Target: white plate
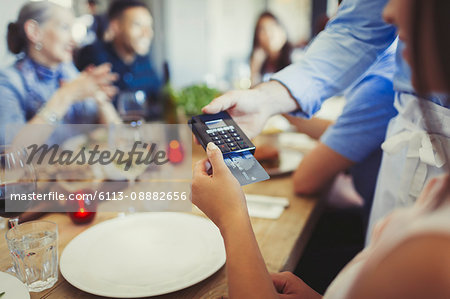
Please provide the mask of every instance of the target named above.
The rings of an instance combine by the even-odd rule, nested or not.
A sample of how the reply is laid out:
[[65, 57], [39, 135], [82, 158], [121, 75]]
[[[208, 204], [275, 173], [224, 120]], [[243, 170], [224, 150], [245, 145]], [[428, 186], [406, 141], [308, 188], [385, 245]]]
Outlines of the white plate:
[[224, 265], [226, 257], [222, 238], [218, 229], [211, 221], [202, 217], [187, 214], [166, 212], [164, 213], [139, 213], [106, 221], [92, 227], [79, 235], [68, 244], [61, 255], [60, 264], [60, 270], [65, 279], [74, 286], [89, 293], [102, 296], [118, 298], [132, 298], [161, 295], [179, 290], [195, 284], [199, 282], [213, 274]]
[[5, 292], [1, 299], [29, 299], [30, 297], [29, 292], [26, 286], [19, 279], [15, 277], [10, 274], [4, 272], [0, 272], [0, 293]]
[[286, 148], [282, 148], [279, 152], [279, 157], [280, 163], [278, 167], [265, 169], [270, 176], [274, 176], [287, 174], [293, 172], [298, 166], [304, 155], [303, 153], [297, 150]]

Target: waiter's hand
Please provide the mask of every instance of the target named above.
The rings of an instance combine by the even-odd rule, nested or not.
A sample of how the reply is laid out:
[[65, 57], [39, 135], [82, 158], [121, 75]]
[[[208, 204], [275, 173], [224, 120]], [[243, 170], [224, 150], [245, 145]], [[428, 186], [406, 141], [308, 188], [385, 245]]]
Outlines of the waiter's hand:
[[[207, 147], [207, 153], [208, 159], [204, 159], [196, 163], [194, 170], [192, 186], [192, 202], [210, 218], [218, 227], [221, 230], [226, 227], [228, 223], [233, 223], [235, 217], [248, 217], [244, 194], [239, 183], [230, 171], [224, 162], [222, 152], [214, 143], [210, 142]], [[212, 169], [212, 175], [210, 170]]]
[[290, 112], [299, 109], [297, 102], [291, 96], [286, 87], [277, 81], [271, 81], [259, 85], [252, 89], [243, 91], [231, 91], [215, 99], [209, 104], [202, 109], [203, 113], [212, 114], [227, 110], [229, 113], [242, 129], [249, 138], [253, 138], [260, 133], [269, 117], [277, 114]]

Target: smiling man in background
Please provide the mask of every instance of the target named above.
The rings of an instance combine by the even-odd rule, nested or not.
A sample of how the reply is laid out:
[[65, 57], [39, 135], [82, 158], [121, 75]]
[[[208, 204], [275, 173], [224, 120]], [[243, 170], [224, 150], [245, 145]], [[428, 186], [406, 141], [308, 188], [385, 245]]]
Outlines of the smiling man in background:
[[[120, 92], [134, 92], [143, 91], [145, 94], [150, 106], [156, 105], [157, 96], [162, 84], [160, 79], [155, 72], [150, 60], [149, 53], [151, 43], [153, 36], [153, 31], [152, 27], [153, 21], [149, 8], [142, 1], [136, 0], [115, 0], [110, 6], [108, 10], [109, 27], [107, 36], [110, 36], [110, 40], [104, 41], [99, 41], [80, 50], [77, 61], [77, 67], [82, 70], [90, 65], [97, 65], [107, 62], [112, 63], [112, 71], [119, 74], [119, 80], [114, 84], [119, 88]], [[149, 115], [151, 119], [155, 115]]]

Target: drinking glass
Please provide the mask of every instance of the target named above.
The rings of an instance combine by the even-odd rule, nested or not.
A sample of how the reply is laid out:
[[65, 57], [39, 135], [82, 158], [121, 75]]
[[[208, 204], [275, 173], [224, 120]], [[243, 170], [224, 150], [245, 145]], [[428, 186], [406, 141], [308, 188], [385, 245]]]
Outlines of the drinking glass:
[[129, 123], [132, 127], [138, 126], [142, 124], [145, 118], [147, 111], [146, 93], [141, 90], [136, 91], [124, 91], [120, 92], [117, 98], [117, 108], [120, 116], [125, 123]]
[[21, 200], [14, 203], [13, 211], [6, 212], [6, 201], [10, 199], [11, 194], [16, 194], [27, 197], [31, 193], [36, 192], [36, 176], [34, 167], [32, 163], [28, 163], [28, 155], [25, 149], [23, 148], [8, 146], [0, 146], [0, 217], [15, 217], [26, 211], [33, 202], [28, 200], [25, 201]]
[[40, 292], [53, 286], [58, 279], [58, 233], [57, 224], [49, 221], [30, 221], [15, 226], [6, 233], [6, 239], [12, 260], [15, 274], [28, 288], [29, 292]]

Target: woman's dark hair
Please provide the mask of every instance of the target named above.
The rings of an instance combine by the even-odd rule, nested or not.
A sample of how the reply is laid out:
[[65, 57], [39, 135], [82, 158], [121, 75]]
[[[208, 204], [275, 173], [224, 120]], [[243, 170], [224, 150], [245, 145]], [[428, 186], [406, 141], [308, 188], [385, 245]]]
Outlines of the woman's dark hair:
[[22, 52], [26, 52], [28, 48], [28, 40], [24, 28], [25, 23], [29, 20], [35, 20], [39, 25], [43, 23], [49, 19], [52, 13], [52, 9], [54, 9], [57, 5], [53, 3], [46, 1], [40, 1], [36, 2], [30, 2], [24, 5], [20, 10], [18, 18], [16, 22], [12, 22], [8, 24], [7, 33], [7, 42], [9, 51], [14, 54], [18, 54]]
[[[276, 63], [275, 67], [275, 71], [278, 71], [291, 64], [292, 63], [291, 59], [291, 55], [293, 50], [292, 44], [287, 40], [281, 49], [280, 54]], [[279, 21], [271, 12], [265, 11], [258, 18], [256, 24], [253, 38], [253, 42], [251, 56], [254, 52], [260, 46], [260, 42], [258, 36], [259, 29], [264, 18], [269, 18], [273, 19], [276, 23], [284, 29], [283, 25]], [[268, 59], [266, 59], [260, 71], [261, 75], [264, 74], [266, 67], [267, 69]]]
[[440, 72], [442, 74], [445, 85], [446, 91], [450, 93], [450, 40], [448, 31], [450, 27], [450, 1], [446, 0], [429, 0], [425, 1], [417, 0], [413, 0], [412, 9], [412, 38], [411, 36], [412, 47], [411, 51], [412, 57], [412, 67], [417, 80], [416, 85], [416, 90], [420, 95], [424, 96], [430, 92], [430, 88], [426, 84], [427, 80], [422, 76], [426, 75], [424, 71], [425, 67], [425, 58], [426, 53], [423, 53], [424, 36], [423, 23], [423, 11], [425, 11], [425, 6], [429, 6], [433, 20], [431, 26], [431, 31], [424, 33], [433, 35], [431, 39], [437, 43], [433, 46], [437, 49], [437, 57], [435, 57], [441, 67]]
[[[433, 92], [426, 82], [428, 82], [425, 77], [425, 60], [424, 58], [427, 54], [423, 52], [424, 35], [432, 35], [432, 39], [436, 44], [434, 46], [437, 50], [437, 55], [436, 59], [441, 69], [437, 71], [443, 76], [445, 90], [447, 98], [443, 99], [449, 105], [450, 83], [450, 37], [448, 33], [450, 26], [450, 1], [446, 0], [412, 0], [411, 23], [411, 39], [412, 71], [415, 77], [415, 88], [421, 99], [419, 102], [423, 117], [425, 127], [428, 133], [433, 133], [433, 128], [438, 124], [442, 124], [441, 120], [437, 119], [427, 112], [425, 99]], [[443, 200], [450, 195], [450, 176], [448, 176], [446, 186], [441, 194]], [[430, 6], [426, 8], [431, 10], [431, 15], [433, 17], [428, 20], [424, 20], [423, 12], [426, 11], [424, 6]], [[432, 22], [430, 28], [430, 32], [424, 32], [424, 25], [426, 21]], [[445, 163], [447, 173], [450, 173], [450, 167], [449, 163]], [[437, 146], [436, 141], [432, 139], [433, 146]]]

